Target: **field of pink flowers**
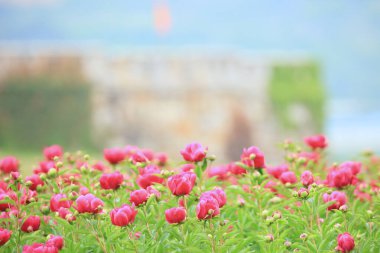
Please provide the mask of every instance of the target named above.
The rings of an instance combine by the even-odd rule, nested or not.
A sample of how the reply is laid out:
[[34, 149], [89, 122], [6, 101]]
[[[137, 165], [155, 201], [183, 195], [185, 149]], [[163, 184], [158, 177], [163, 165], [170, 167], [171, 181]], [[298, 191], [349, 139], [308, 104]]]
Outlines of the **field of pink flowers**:
[[207, 147], [195, 142], [187, 145], [179, 152], [183, 158], [176, 163], [165, 154], [132, 146], [104, 149], [104, 159], [99, 160], [81, 152], [65, 153], [59, 145], [45, 147], [38, 167], [34, 168], [33, 175], [24, 176], [19, 173], [19, 160], [12, 156], [0, 157], [0, 252], [48, 253], [65, 252], [262, 252], [380, 252], [380, 158], [369, 152], [363, 155], [360, 161], [348, 161], [338, 164], [327, 161], [325, 155], [328, 144], [324, 135], [305, 137], [305, 144], [299, 145], [289, 141], [283, 143], [284, 163], [272, 167], [258, 147], [253, 146], [243, 149], [240, 160], [220, 165]]

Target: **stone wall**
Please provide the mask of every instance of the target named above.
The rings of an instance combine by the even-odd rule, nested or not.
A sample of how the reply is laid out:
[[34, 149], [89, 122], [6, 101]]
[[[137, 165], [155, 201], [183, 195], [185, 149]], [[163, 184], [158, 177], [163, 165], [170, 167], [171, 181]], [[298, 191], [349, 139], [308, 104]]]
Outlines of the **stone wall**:
[[208, 145], [211, 153], [229, 160], [238, 159], [242, 148], [251, 145], [258, 145], [270, 156], [275, 157], [278, 152], [274, 147], [282, 138], [277, 121], [272, 112], [267, 90], [271, 74], [272, 62], [237, 54], [201, 54], [179, 53], [175, 54], [143, 53], [128, 54], [113, 56], [94, 53], [71, 52], [67, 54], [63, 53], [38, 51], [30, 54], [20, 51], [12, 51], [0, 50], [0, 80], [12, 75], [24, 75], [42, 74], [72, 76], [86, 80], [92, 85], [93, 111], [93, 139], [100, 145], [107, 146], [131, 144], [156, 150], [164, 150], [179, 159], [178, 151], [187, 143], [196, 140]]

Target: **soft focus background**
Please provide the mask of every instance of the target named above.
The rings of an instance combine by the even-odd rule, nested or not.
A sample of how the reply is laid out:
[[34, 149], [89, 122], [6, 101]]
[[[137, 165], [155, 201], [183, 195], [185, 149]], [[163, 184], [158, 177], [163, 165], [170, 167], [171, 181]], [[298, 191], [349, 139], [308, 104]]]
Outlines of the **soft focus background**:
[[243, 146], [258, 145], [274, 162], [279, 154], [277, 144], [287, 137], [300, 142], [305, 134], [326, 133], [330, 143], [329, 154], [337, 160], [350, 158], [367, 149], [380, 151], [380, 18], [380, 1], [274, 1], [178, 0], [174, 1], [32, 0], [0, 0], [0, 156], [10, 153], [31, 156], [47, 145], [58, 143], [69, 149], [85, 149], [96, 153], [109, 146], [130, 144], [168, 153], [179, 159], [178, 150], [190, 141], [198, 140], [205, 144], [221, 161], [238, 159]]

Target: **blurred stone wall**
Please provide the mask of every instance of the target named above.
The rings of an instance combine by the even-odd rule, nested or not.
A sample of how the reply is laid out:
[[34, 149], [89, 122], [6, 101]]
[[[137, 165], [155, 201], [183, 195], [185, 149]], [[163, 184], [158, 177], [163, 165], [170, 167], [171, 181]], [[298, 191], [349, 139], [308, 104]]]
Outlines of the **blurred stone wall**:
[[282, 140], [278, 123], [273, 115], [267, 91], [271, 73], [271, 62], [256, 58], [237, 54], [200, 54], [180, 53], [174, 54], [140, 53], [117, 55], [104, 55], [100, 53], [64, 52], [46, 51], [42, 50], [33, 52], [0, 50], [0, 81], [11, 75], [27, 75], [39, 74], [71, 76], [87, 80], [92, 85], [93, 113], [93, 137], [99, 146], [109, 146], [130, 144], [155, 150], [166, 151], [175, 159], [179, 159], [178, 151], [186, 144], [195, 140], [209, 146], [210, 153], [218, 155], [220, 161], [237, 160], [243, 147], [254, 145], [261, 147], [270, 157], [275, 157], [278, 152], [274, 145]]

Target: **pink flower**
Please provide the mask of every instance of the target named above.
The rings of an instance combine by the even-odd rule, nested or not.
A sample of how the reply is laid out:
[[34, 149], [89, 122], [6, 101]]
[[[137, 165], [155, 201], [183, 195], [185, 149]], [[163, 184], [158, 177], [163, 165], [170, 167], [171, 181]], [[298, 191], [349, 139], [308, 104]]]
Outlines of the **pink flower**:
[[114, 165], [119, 163], [125, 159], [126, 158], [126, 154], [124, 149], [116, 147], [114, 148], [104, 149], [103, 153], [104, 155], [104, 157], [109, 163]]
[[297, 178], [294, 172], [290, 171], [289, 171], [282, 173], [279, 179], [280, 179], [283, 184], [284, 184], [288, 183], [293, 184], [297, 182]]
[[35, 231], [39, 229], [41, 221], [39, 216], [29, 216], [23, 223], [21, 227], [21, 229], [23, 232], [27, 232], [27, 233]]
[[155, 160], [157, 161], [158, 165], [162, 166], [166, 165], [167, 161], [168, 161], [168, 157], [167, 154], [163, 153], [156, 153], [155, 156]]
[[247, 173], [246, 169], [245, 169], [242, 167], [233, 162], [227, 165], [230, 172], [231, 173], [235, 175], [240, 175], [245, 174]]
[[260, 149], [254, 146], [251, 146], [251, 147], [243, 149], [243, 153], [241, 155], [241, 162], [245, 164], [245, 165], [249, 167], [258, 169], [266, 167], [265, 166], [265, 162], [264, 155], [260, 150]]
[[99, 161], [94, 164], [92, 166], [93, 169], [99, 171], [103, 172], [107, 170], [108, 169], [106, 165], [104, 165], [104, 163], [100, 161]]
[[167, 222], [171, 224], [175, 223], [179, 223], [183, 222], [186, 218], [186, 209], [182, 207], [176, 207], [168, 209], [165, 212], [165, 217]]
[[194, 170], [196, 166], [194, 164], [190, 163], [189, 164], [185, 164], [180, 167], [180, 171], [183, 172], [190, 172]]
[[201, 220], [202, 219], [209, 219], [216, 216], [220, 214], [219, 204], [214, 198], [208, 197], [203, 197], [205, 198], [201, 198], [196, 208], [196, 210], [197, 218]]
[[35, 191], [33, 191], [27, 188], [23, 188], [19, 190], [23, 193], [22, 194], [20, 199], [20, 203], [23, 205], [28, 204], [35, 200], [37, 200], [37, 192]]
[[196, 180], [196, 175], [192, 172], [182, 172], [182, 173], [174, 175], [168, 178], [168, 186], [171, 191], [173, 195], [180, 196], [189, 194], [193, 188], [194, 185]]
[[346, 232], [342, 234], [339, 234], [337, 238], [338, 246], [338, 250], [344, 253], [350, 252], [350, 251], [354, 249], [355, 245], [354, 238], [348, 233]]
[[120, 227], [126, 226], [134, 222], [137, 211], [132, 205], [132, 207], [128, 205], [123, 205], [122, 207], [113, 209], [110, 213], [110, 216], [112, 224], [116, 226], [122, 226]]
[[136, 164], [139, 163], [149, 163], [151, 161], [149, 156], [150, 154], [151, 153], [146, 153], [142, 152], [144, 151], [138, 150], [134, 153], [133, 153], [130, 159], [131, 159], [132, 163]]
[[307, 145], [313, 149], [321, 148], [322, 149], [328, 146], [327, 142], [326, 137], [322, 135], [316, 135], [314, 136], [310, 136], [305, 138], [304, 140]]
[[289, 171], [288, 165], [287, 164], [283, 164], [278, 166], [272, 167], [267, 167], [266, 169], [267, 173], [271, 175], [277, 179], [279, 179], [282, 174], [283, 173]]
[[58, 213], [59, 217], [66, 220], [70, 222], [76, 220], [76, 218], [70, 210], [66, 208], [61, 207], [58, 211]]
[[85, 195], [79, 196], [76, 201], [76, 207], [75, 205], [76, 210], [80, 213], [90, 213], [95, 214], [101, 212], [104, 205], [103, 201], [102, 201], [91, 194], [87, 194]]
[[59, 250], [61, 250], [62, 249], [64, 245], [64, 241], [62, 237], [60, 236], [54, 235], [50, 235], [48, 240], [46, 244], [49, 245], [51, 245], [55, 247]]
[[229, 171], [227, 166], [214, 166], [207, 169], [208, 178], [209, 177], [216, 177], [218, 181], [219, 180], [225, 180], [227, 179], [229, 175]]
[[139, 189], [141, 190], [136, 190], [132, 192], [131, 192], [129, 201], [135, 205], [136, 206], [138, 206], [144, 204], [148, 199], [150, 195], [145, 189]]
[[349, 168], [354, 176], [355, 175], [356, 175], [361, 171], [362, 165], [360, 162], [346, 161], [348, 162], [345, 162], [339, 165], [339, 168]]
[[39, 243], [34, 243], [31, 245], [25, 245], [23, 248], [23, 249], [22, 253], [57, 253], [60, 251], [54, 245]]
[[50, 202], [50, 208], [52, 212], [56, 212], [61, 208], [70, 208], [72, 203], [72, 201], [68, 199], [66, 195], [64, 194], [57, 194], [53, 196], [52, 195]]
[[30, 190], [36, 190], [38, 186], [38, 185], [43, 186], [44, 184], [43, 180], [38, 176], [40, 175], [34, 174], [33, 175], [25, 177], [25, 182], [29, 182], [32, 184], [29, 187]]
[[124, 178], [122, 174], [118, 171], [117, 171], [113, 173], [104, 173], [100, 178], [100, 186], [104, 189], [108, 190], [110, 189], [114, 190], [120, 187], [120, 186], [123, 182]]
[[337, 209], [346, 204], [347, 200], [346, 194], [343, 192], [335, 191], [330, 194], [326, 193], [323, 196], [323, 201], [326, 203], [332, 201], [334, 201], [334, 203], [327, 208], [328, 210]]
[[213, 198], [217, 201], [218, 205], [219, 208], [223, 207], [226, 203], [226, 201], [227, 201], [225, 192], [219, 187], [217, 187], [213, 190], [202, 193], [200, 199], [205, 198]]
[[46, 174], [48, 173], [50, 169], [57, 169], [56, 166], [56, 164], [52, 161], [43, 161], [39, 163], [39, 167], [33, 170], [34, 173], [37, 174], [46, 173]]
[[[13, 191], [9, 190], [10, 191], [5, 191], [1, 189], [0, 190], [0, 201], [1, 201], [5, 200], [9, 198], [15, 201], [17, 201], [17, 196]], [[10, 203], [0, 203], [0, 211], [4, 211], [12, 206]]]
[[155, 195], [155, 196], [158, 200], [161, 196], [161, 193], [153, 187], [152, 186], [148, 186], [146, 189], [150, 195]]
[[295, 157], [299, 159], [304, 159], [305, 161], [304, 165], [306, 165], [310, 162], [312, 162], [317, 163], [320, 158], [320, 157], [319, 153], [315, 152], [301, 152], [295, 155]]
[[8, 242], [11, 236], [12, 232], [12, 231], [6, 229], [0, 228], [0, 246], [1, 246]]
[[327, 176], [327, 183], [330, 187], [334, 187], [341, 188], [345, 186], [350, 185], [353, 181], [354, 177], [351, 168], [347, 167], [333, 167], [329, 172]]
[[19, 169], [19, 162], [16, 157], [12, 156], [7, 156], [0, 160], [0, 170], [5, 173], [17, 172]]
[[164, 180], [164, 179], [160, 177], [161, 170], [155, 165], [151, 164], [149, 165], [148, 165], [142, 169], [138, 169], [140, 174], [137, 179], [137, 183], [140, 187], [145, 189], [150, 186], [156, 183], [158, 184], [162, 184]]
[[306, 187], [314, 183], [314, 178], [312, 172], [311, 172], [307, 170], [303, 172], [301, 176], [301, 183]]
[[81, 186], [79, 190], [79, 194], [81, 195], [85, 195], [89, 193], [89, 191], [87, 187]]
[[185, 160], [189, 162], [199, 162], [203, 160], [206, 156], [207, 150], [207, 146], [205, 149], [200, 143], [196, 142], [195, 142], [188, 144], [184, 149], [180, 151], [181, 154], [184, 159]]
[[53, 161], [55, 157], [61, 158], [63, 154], [63, 150], [61, 146], [57, 145], [51, 145], [53, 146], [45, 147], [43, 151], [46, 160], [50, 160]]
[[272, 192], [277, 192], [276, 185], [277, 187], [277, 183], [275, 181], [269, 180], [264, 186], [265, 189], [268, 189]]

